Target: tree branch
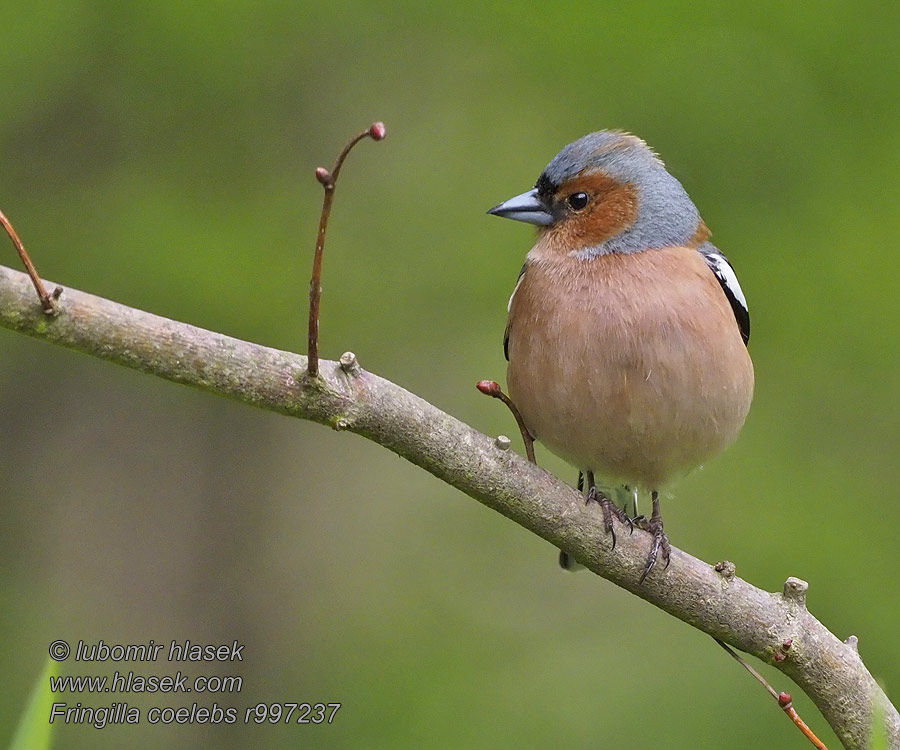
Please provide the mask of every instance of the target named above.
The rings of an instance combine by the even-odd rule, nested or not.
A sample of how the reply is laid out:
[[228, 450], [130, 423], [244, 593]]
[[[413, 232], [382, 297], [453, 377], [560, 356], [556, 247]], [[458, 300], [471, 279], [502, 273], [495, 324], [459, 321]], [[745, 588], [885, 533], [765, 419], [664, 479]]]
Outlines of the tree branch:
[[[843, 643], [806, 610], [806, 583], [789, 577], [781, 593], [764, 592], [734, 575], [734, 567], [726, 561], [713, 567], [673, 547], [670, 568], [655, 571], [639, 585], [651, 538], [643, 533], [621, 534], [614, 552], [604, 532], [602, 520], [575, 490], [484, 435], [395, 384], [361, 369], [352, 354], [344, 357], [341, 363], [322, 360], [319, 377], [308, 377], [306, 357], [250, 343], [144, 312], [69, 288], [57, 303], [60, 315], [51, 319], [42, 312], [26, 275], [0, 265], [0, 325], [122, 365], [266, 409], [354, 432], [381, 444], [562, 549], [591, 570], [689, 624], [772, 665], [791, 677], [813, 700], [847, 748], [866, 748], [875, 716], [883, 714], [891, 749], [900, 750], [900, 716], [862, 663], [853, 636]], [[786, 653], [782, 645], [790, 638], [791, 647]]]

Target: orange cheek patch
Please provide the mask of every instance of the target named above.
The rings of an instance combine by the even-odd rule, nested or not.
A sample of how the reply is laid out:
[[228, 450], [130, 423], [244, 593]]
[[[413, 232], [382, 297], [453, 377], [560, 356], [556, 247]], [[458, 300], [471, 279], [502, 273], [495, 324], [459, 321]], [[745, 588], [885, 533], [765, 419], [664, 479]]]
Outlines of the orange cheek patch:
[[591, 196], [591, 201], [583, 211], [571, 214], [550, 231], [556, 235], [554, 245], [569, 252], [599, 245], [634, 224], [638, 215], [638, 204], [637, 191], [634, 186], [620, 183], [601, 173], [574, 178], [561, 189], [560, 194], [565, 196], [582, 191]]

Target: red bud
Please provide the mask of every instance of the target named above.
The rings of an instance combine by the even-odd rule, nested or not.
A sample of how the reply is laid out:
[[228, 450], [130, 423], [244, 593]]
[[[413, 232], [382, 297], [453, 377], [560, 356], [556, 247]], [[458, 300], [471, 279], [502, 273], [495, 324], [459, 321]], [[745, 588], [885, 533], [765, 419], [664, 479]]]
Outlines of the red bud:
[[778, 702], [780, 707], [784, 708], [790, 705], [792, 701], [791, 695], [786, 692], [782, 692], [778, 697]]
[[374, 140], [379, 141], [383, 140], [386, 136], [386, 128], [383, 122], [378, 121], [373, 123], [369, 128], [368, 131], [369, 136]]
[[501, 389], [498, 383], [494, 381], [482, 380], [476, 384], [477, 389], [482, 393], [496, 398], [500, 395]]

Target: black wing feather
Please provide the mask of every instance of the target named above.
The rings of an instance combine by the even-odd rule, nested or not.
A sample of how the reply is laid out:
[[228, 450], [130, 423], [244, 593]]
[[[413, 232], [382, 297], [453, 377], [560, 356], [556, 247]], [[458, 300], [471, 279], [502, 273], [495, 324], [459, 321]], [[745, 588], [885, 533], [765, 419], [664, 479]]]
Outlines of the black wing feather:
[[725, 256], [711, 243], [707, 242], [698, 249], [701, 253], [721, 286], [730, 304], [734, 314], [744, 343], [748, 344], [750, 337], [750, 318], [747, 303], [739, 284], [733, 267]]

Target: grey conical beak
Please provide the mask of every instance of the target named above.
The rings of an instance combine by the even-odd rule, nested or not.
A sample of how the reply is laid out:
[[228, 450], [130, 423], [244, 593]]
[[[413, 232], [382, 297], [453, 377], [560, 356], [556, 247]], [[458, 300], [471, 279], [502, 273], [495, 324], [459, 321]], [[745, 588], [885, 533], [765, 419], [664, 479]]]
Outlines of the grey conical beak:
[[487, 213], [515, 220], [545, 226], [553, 223], [554, 218], [543, 201], [539, 198], [537, 188], [514, 197], [490, 209]]

